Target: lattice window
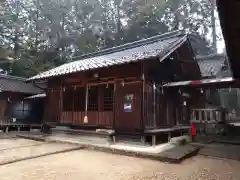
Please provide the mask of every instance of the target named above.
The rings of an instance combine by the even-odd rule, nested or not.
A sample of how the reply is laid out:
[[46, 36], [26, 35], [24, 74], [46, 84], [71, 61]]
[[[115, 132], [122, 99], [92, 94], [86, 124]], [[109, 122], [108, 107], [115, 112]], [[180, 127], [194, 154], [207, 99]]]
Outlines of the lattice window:
[[101, 96], [100, 110], [103, 111], [113, 111], [113, 99], [114, 85], [112, 84], [107, 84], [109, 85], [105, 85], [98, 87], [100, 88]]
[[74, 111], [85, 111], [86, 95], [86, 88], [84, 87], [78, 87], [74, 89], [73, 96], [74, 96], [73, 99], [73, 107]]
[[65, 88], [63, 91], [63, 111], [72, 111], [73, 109], [73, 104], [74, 96], [73, 92], [74, 94], [74, 89], [71, 87], [67, 87], [69, 88]]
[[98, 106], [99, 98], [98, 100], [99, 93], [98, 86], [90, 86], [88, 89], [88, 111], [98, 111]]

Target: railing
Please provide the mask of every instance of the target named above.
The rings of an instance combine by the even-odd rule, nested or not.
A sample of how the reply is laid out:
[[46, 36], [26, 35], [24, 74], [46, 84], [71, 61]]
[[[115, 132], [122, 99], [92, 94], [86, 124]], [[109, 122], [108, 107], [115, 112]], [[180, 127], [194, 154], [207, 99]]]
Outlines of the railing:
[[222, 134], [225, 130], [225, 123], [224, 123], [226, 120], [226, 112], [222, 109], [192, 109], [191, 119], [191, 123], [193, 123], [194, 124], [196, 129], [197, 135], [201, 136], [210, 135], [217, 135]]
[[4, 117], [2, 117], [0, 121], [0, 125], [3, 126], [1, 125], [6, 125], [13, 124], [15, 120], [16, 119], [12, 119], [6, 116]]
[[214, 123], [221, 122], [225, 120], [225, 112], [223, 110], [219, 109], [192, 109], [191, 118], [191, 122], [194, 123]]

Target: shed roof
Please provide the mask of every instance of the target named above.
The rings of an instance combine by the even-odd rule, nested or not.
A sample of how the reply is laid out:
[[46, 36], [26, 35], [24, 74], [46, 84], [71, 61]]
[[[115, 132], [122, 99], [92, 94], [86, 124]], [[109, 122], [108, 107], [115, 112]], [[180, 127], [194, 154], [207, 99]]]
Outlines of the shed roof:
[[216, 85], [224, 83], [227, 85], [228, 83], [232, 83], [236, 81], [235, 80], [233, 77], [225, 77], [223, 78], [209, 79], [195, 80], [187, 81], [171, 82], [164, 84], [163, 87], [175, 87], [186, 86], [191, 87], [189, 86], [198, 87], [203, 87], [203, 85]]
[[196, 58], [198, 62], [199, 67], [202, 75], [202, 77], [215, 77], [221, 72], [223, 65], [224, 67], [225, 60], [225, 56], [222, 54], [211, 54], [213, 55], [201, 56], [197, 56]]
[[0, 91], [3, 92], [3, 91], [8, 92], [14, 92], [30, 94], [36, 94], [41, 92], [42, 90], [36, 87], [31, 83], [26, 83], [26, 80], [28, 79], [25, 78], [13, 76], [8, 75], [0, 74]]
[[64, 64], [60, 66], [39, 74], [35, 76], [28, 79], [28, 80], [32, 80], [48, 78], [50, 77], [64, 75], [72, 73], [94, 69], [116, 65], [133, 62], [146, 59], [153, 57], [157, 57], [161, 62], [165, 58], [187, 40], [187, 36], [181, 31], [174, 32], [168, 33], [156, 36], [131, 43], [126, 44], [116, 47], [108, 49], [103, 50], [95, 53], [85, 55], [74, 59], [78, 59], [76, 61]]

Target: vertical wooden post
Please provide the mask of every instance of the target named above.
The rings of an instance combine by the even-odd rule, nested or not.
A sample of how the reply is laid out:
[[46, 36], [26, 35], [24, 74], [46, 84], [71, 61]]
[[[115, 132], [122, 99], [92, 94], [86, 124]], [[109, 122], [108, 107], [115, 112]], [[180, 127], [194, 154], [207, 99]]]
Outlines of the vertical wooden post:
[[[179, 109], [181, 108], [181, 104], [180, 106], [179, 104], [175, 106], [176, 108], [175, 107], [176, 113], [176, 124], [174, 125], [179, 126], [180, 125], [180, 121], [179, 120], [180, 116]], [[181, 97], [180, 99], [180, 104], [181, 102]], [[179, 102], [179, 99], [176, 101]]]
[[85, 116], [87, 116], [88, 100], [88, 83], [86, 86], [86, 92], [85, 105]]
[[112, 124], [114, 131], [116, 127], [116, 111], [117, 107], [115, 106], [117, 106], [116, 101], [116, 89], [117, 83], [115, 79], [114, 85], [113, 100], [113, 126]]
[[[72, 119], [71, 120], [71, 124], [73, 124], [74, 116], [73, 118], [74, 114], [74, 108], [75, 98], [73, 98], [72, 101], [72, 108], [71, 115], [72, 113], [71, 117]], [[74, 86], [72, 87], [73, 89], [71, 93], [72, 93], [72, 97], [74, 97], [75, 90]]]
[[208, 110], [204, 110], [204, 120], [207, 124], [208, 120], [208, 118], [207, 113], [208, 115]]
[[56, 118], [58, 118], [57, 122], [58, 120], [60, 124], [62, 119], [63, 105], [63, 89], [61, 84], [60, 90], [59, 94], [60, 92], [60, 100], [58, 101], [59, 111], [58, 110], [59, 114], [58, 117]]
[[83, 124], [87, 124], [88, 122], [87, 112], [88, 106], [88, 84], [86, 84], [86, 91], [85, 95], [86, 93], [85, 100], [85, 115], [83, 120]]
[[156, 135], [152, 135], [152, 146], [155, 146], [156, 144]]
[[169, 125], [169, 111], [168, 100], [166, 100], [166, 119], [167, 123], [166, 121], [167, 125]]
[[202, 111], [200, 109], [198, 112], [199, 117], [198, 115], [200, 123], [202, 123]]
[[145, 94], [144, 96], [145, 88], [145, 80], [144, 73], [142, 73], [142, 96], [141, 111], [141, 123], [142, 129], [144, 132], [145, 126], [145, 120], [144, 122], [145, 118], [143, 117], [145, 117], [144, 113], [145, 109]]
[[102, 123], [100, 120], [99, 115], [100, 117], [101, 105], [101, 97], [105, 96], [103, 95], [103, 91], [101, 89], [101, 85], [97, 85], [98, 89], [97, 88], [98, 94], [98, 106], [97, 104], [98, 108], [97, 114], [98, 112], [97, 119], [97, 123], [98, 127], [101, 123], [104, 124], [106, 123]]
[[179, 106], [177, 106], [176, 109], [176, 124], [174, 125], [179, 126], [180, 125], [179, 118], [180, 118], [179, 111]]
[[211, 109], [210, 114], [210, 121], [214, 120], [213, 115], [214, 110], [213, 112]]
[[153, 88], [153, 99], [154, 97], [153, 104], [154, 107], [153, 108], [153, 114], [154, 112], [153, 117], [153, 121], [154, 119], [153, 126], [155, 129], [156, 125], [156, 85], [154, 81]]

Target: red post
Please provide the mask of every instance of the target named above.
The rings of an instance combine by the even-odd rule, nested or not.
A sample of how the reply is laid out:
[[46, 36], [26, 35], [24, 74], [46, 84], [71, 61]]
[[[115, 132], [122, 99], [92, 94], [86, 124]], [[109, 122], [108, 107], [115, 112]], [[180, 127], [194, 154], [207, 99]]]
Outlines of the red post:
[[194, 124], [191, 124], [191, 135], [193, 142], [195, 140], [196, 134], [196, 130]]

